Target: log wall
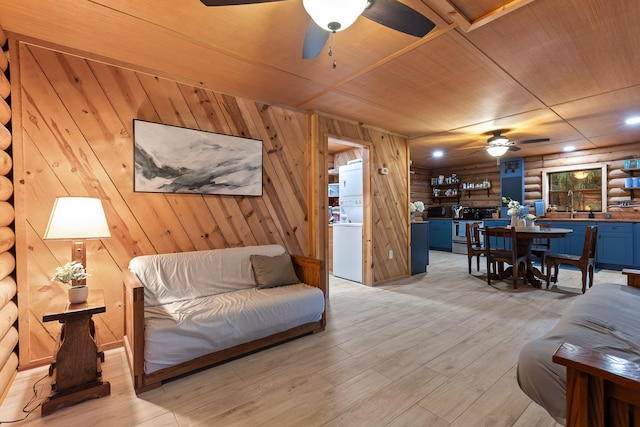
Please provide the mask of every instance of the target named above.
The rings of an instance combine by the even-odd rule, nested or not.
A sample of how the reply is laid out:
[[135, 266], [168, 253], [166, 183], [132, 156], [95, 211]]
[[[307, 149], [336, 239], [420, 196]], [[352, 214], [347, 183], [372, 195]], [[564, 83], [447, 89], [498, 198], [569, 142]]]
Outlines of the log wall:
[[[113, 237], [100, 241], [89, 241], [87, 249], [88, 286], [104, 290], [107, 312], [95, 317], [102, 349], [121, 345], [123, 328], [121, 271], [127, 268], [130, 258], [135, 255], [278, 243], [292, 253], [327, 258], [327, 135], [341, 136], [369, 147], [366, 156], [373, 150], [377, 169], [384, 164], [398, 174], [389, 185], [374, 177], [375, 203], [382, 202], [376, 225], [382, 232], [375, 240], [383, 249], [392, 246], [397, 255], [392, 264], [376, 266], [375, 280], [382, 281], [408, 275], [408, 260], [402, 253], [407, 244], [407, 139], [379, 130], [310, 112], [295, 111], [186, 85], [181, 83], [16, 41], [12, 53], [19, 81], [12, 95], [14, 120], [19, 116], [19, 126], [14, 126], [14, 182], [20, 203], [16, 204], [16, 253], [19, 295], [20, 369], [50, 362], [59, 326], [53, 322], [42, 323], [42, 317], [50, 304], [64, 304], [67, 289], [49, 280], [56, 267], [69, 261], [70, 242], [46, 241], [42, 238], [55, 197], [65, 195], [101, 197]], [[133, 191], [133, 118], [263, 140], [263, 196], [257, 197], [137, 193]], [[369, 252], [371, 281], [376, 260]], [[393, 205], [386, 202], [405, 192]], [[394, 226], [387, 226], [390, 215]]]
[[525, 158], [525, 200], [531, 204], [534, 199], [542, 198], [542, 170], [545, 168], [571, 166], [585, 164], [607, 164], [607, 201], [608, 209], [614, 217], [640, 218], [640, 208], [618, 208], [621, 202], [629, 201], [633, 204], [640, 204], [640, 191], [635, 190], [634, 194], [635, 198], [631, 201], [631, 191], [624, 188], [624, 179], [631, 175], [623, 170], [624, 160], [640, 158], [640, 142], [638, 143], [621, 145], [615, 149], [607, 148], [579, 151], [541, 157], [533, 157]]
[[[634, 194], [635, 198], [631, 200], [631, 191], [624, 187], [624, 179], [630, 176], [628, 172], [624, 171], [624, 160], [640, 158], [640, 143], [620, 145], [615, 149], [607, 148], [576, 151], [572, 153], [561, 153], [554, 155], [537, 156], [525, 157], [525, 204], [532, 205], [534, 200], [542, 198], [542, 173], [545, 168], [568, 167], [590, 164], [607, 164], [607, 211], [611, 213], [613, 218], [624, 219], [640, 219], [640, 207], [624, 208], [617, 207], [622, 202], [629, 201], [633, 204], [640, 204], [640, 191], [635, 190]], [[474, 207], [496, 206], [500, 204], [500, 170], [495, 162], [470, 165], [459, 168], [424, 169], [412, 168], [411, 181], [411, 201], [424, 200], [426, 205], [436, 205], [441, 204], [449, 206], [457, 202], [450, 199], [434, 200], [431, 196], [430, 178], [440, 175], [448, 176], [455, 172], [460, 178], [462, 182], [479, 182], [487, 178], [491, 181], [491, 187], [488, 194], [485, 190], [465, 191], [461, 189], [460, 205]], [[596, 217], [602, 216], [596, 213]]]
[[[467, 207], [491, 207], [499, 205], [500, 193], [500, 167], [494, 162], [490, 161], [485, 163], [470, 164], [463, 167], [432, 169], [428, 169], [413, 167], [411, 176], [411, 201], [423, 201], [427, 207], [443, 205], [447, 207], [449, 216], [452, 216], [451, 206], [455, 204]], [[467, 191], [462, 189], [462, 183], [460, 187], [459, 200], [447, 198], [432, 198], [431, 178], [436, 178], [440, 175], [450, 176], [454, 173], [460, 177], [461, 183], [467, 182], [480, 183], [486, 179], [490, 180], [491, 185], [489, 189]]]
[[4, 31], [0, 27], [0, 175], [0, 405], [17, 371], [18, 363], [18, 336], [17, 321], [18, 317], [17, 296], [17, 289], [14, 277], [15, 273], [15, 262], [14, 247], [15, 241], [12, 173], [13, 169], [11, 139], [12, 122], [10, 104], [11, 87], [9, 79], [9, 50], [7, 40]]

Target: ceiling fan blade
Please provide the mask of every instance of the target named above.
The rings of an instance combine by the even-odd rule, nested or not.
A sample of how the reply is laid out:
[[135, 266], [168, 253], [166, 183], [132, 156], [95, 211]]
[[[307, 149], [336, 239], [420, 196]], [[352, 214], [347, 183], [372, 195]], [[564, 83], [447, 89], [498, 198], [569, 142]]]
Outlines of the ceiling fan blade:
[[511, 145], [510, 147], [509, 145], [509, 150], [512, 151], [520, 151], [521, 149], [521, 148], [515, 145]]
[[366, 18], [385, 26], [404, 33], [418, 37], [423, 37], [432, 30], [435, 26], [433, 22], [415, 10], [396, 0], [372, 0], [369, 7], [365, 9], [362, 15]]
[[312, 20], [311, 20], [305, 37], [302, 56], [303, 59], [311, 59], [317, 57], [323, 49], [329, 37], [330, 33], [320, 27]]
[[533, 143], [546, 142], [550, 141], [550, 138], [539, 138], [537, 139], [533, 139], [518, 141], [519, 144], [526, 144]]
[[269, 2], [282, 1], [283, 0], [201, 0], [202, 3], [207, 6], [228, 6], [237, 5], [254, 4], [265, 3]]

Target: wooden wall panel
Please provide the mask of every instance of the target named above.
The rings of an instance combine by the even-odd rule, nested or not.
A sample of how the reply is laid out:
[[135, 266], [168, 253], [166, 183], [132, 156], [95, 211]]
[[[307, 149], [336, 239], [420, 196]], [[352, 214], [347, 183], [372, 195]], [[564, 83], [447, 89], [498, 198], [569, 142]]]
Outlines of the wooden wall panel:
[[[326, 140], [330, 136], [340, 140], [355, 142], [368, 148], [362, 156], [369, 163], [370, 175], [370, 182], [365, 184], [370, 186], [371, 198], [370, 202], [371, 220], [369, 225], [364, 226], [364, 240], [365, 284], [367, 274], [372, 275], [370, 283], [377, 284], [409, 275], [408, 249], [409, 245], [408, 180], [408, 156], [409, 150], [407, 138], [381, 130], [368, 127], [361, 124], [326, 116], [320, 116], [318, 130], [320, 140]], [[327, 212], [326, 184], [323, 199], [320, 211]], [[389, 169], [389, 175], [380, 175], [377, 171], [384, 166]], [[393, 251], [394, 255], [393, 259], [388, 259], [389, 250]]]
[[[55, 197], [66, 195], [100, 197], [103, 202], [112, 234], [111, 238], [89, 243], [87, 252], [88, 286], [104, 290], [107, 312], [96, 317], [101, 342], [105, 348], [120, 345], [123, 333], [121, 271], [126, 268], [131, 257], [141, 254], [160, 253], [276, 243], [281, 244], [294, 254], [310, 255], [313, 249], [309, 247], [309, 151], [307, 147], [307, 114], [229, 96], [31, 45], [17, 44], [20, 82], [19, 114], [22, 119], [20, 128], [21, 154], [13, 159], [20, 183], [16, 192], [24, 203], [17, 207], [16, 220], [21, 224], [15, 237], [21, 252], [18, 258], [18, 284], [20, 292], [20, 365], [24, 367], [49, 362], [59, 326], [53, 322], [43, 323], [42, 316], [49, 305], [65, 302], [67, 289], [48, 280], [56, 267], [69, 260], [70, 242], [43, 241], [42, 237]], [[263, 196], [256, 197], [139, 193], [133, 192], [133, 118], [263, 140]]]

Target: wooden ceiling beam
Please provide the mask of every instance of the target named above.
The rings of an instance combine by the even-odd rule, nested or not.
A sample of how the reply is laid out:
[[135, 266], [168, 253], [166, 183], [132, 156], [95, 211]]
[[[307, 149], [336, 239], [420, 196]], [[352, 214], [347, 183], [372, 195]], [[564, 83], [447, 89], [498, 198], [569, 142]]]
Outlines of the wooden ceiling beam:
[[432, 4], [444, 13], [465, 32], [469, 32], [473, 30], [489, 23], [516, 10], [533, 2], [535, 0], [513, 0], [504, 5], [473, 20], [465, 16], [463, 12], [450, 0], [429, 0]]

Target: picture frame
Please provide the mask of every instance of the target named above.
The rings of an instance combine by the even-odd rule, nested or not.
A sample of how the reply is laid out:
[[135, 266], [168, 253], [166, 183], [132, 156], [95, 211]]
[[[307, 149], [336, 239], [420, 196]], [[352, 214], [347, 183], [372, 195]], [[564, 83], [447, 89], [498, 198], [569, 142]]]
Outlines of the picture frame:
[[262, 196], [262, 163], [263, 141], [259, 140], [157, 123], [138, 119], [133, 120], [134, 138], [134, 192], [197, 194], [243, 196]]

